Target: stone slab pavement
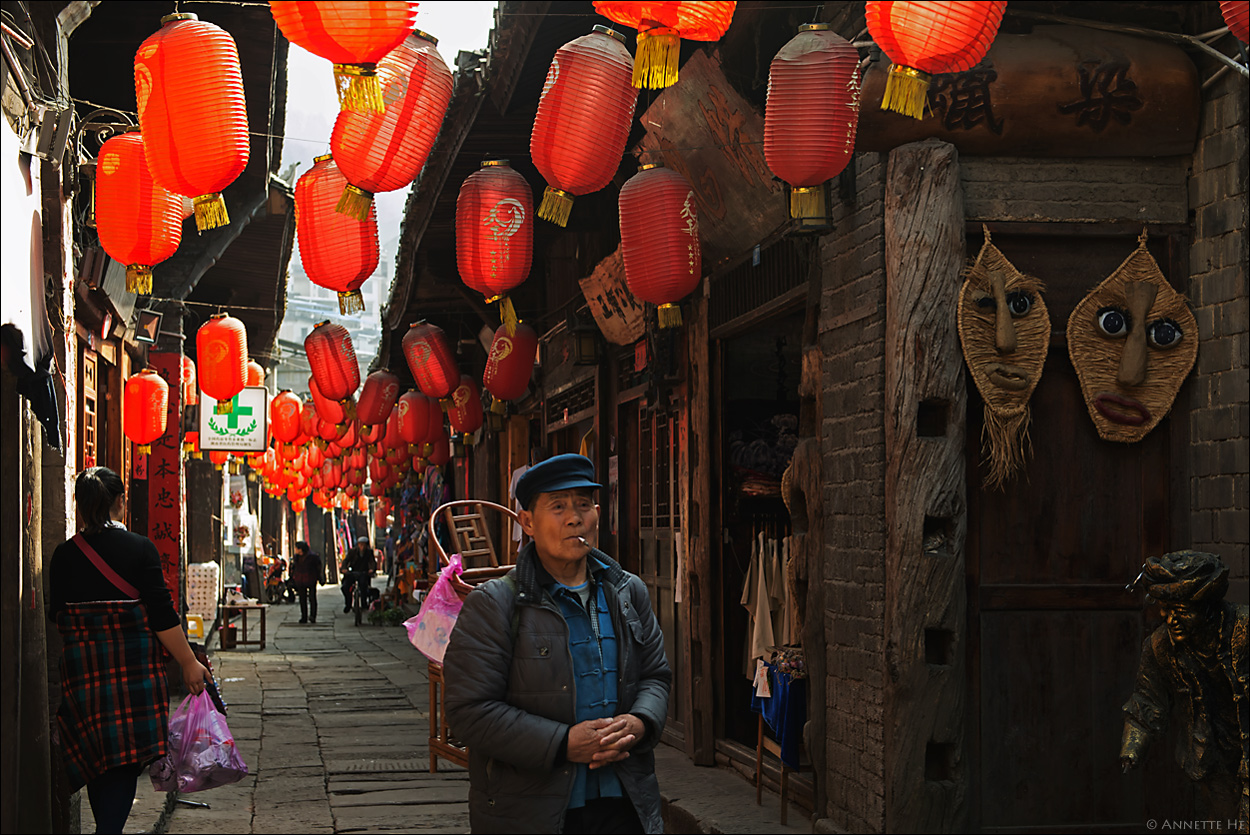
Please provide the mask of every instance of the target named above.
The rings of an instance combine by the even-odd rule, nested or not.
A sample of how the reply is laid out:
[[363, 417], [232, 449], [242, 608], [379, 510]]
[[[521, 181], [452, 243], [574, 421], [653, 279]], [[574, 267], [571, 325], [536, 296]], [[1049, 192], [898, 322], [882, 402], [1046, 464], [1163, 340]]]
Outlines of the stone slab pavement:
[[[209, 651], [238, 748], [251, 773], [238, 783], [176, 798], [154, 791], [145, 774], [125, 832], [208, 833], [469, 833], [467, 771], [440, 759], [435, 775], [428, 770], [428, 684], [426, 660], [408, 643], [403, 627], [355, 626], [353, 615], [342, 613], [342, 597], [336, 586], [320, 587], [318, 623], [300, 624], [297, 604], [276, 604], [269, 607], [267, 647], [220, 650], [210, 638]], [[755, 806], [753, 786], [731, 769], [694, 767], [682, 751], [663, 745], [657, 751], [657, 772], [664, 800], [666, 827], [670, 832], [728, 833], [810, 832], [806, 812], [791, 804], [788, 827], [780, 826], [777, 795], [766, 791], [763, 806]], [[84, 801], [84, 831], [93, 831], [89, 807]], [[209, 804], [194, 807], [178, 801]]]

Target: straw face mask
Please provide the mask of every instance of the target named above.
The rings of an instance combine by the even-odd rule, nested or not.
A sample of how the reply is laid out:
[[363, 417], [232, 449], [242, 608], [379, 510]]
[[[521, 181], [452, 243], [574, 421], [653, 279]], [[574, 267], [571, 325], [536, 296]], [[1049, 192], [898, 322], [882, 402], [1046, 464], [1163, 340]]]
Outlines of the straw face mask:
[[1078, 376], [1087, 408], [1101, 438], [1126, 443], [1140, 441], [1169, 412], [1183, 382], [1195, 363], [1198, 347], [1196, 321], [1184, 298], [1169, 285], [1146, 248], [1144, 232], [1137, 248], [1114, 273], [1092, 290], [1074, 309], [1067, 324], [1067, 340], [1071, 360]]
[[1000, 487], [1023, 466], [1031, 448], [1028, 433], [1030, 419], [1029, 400], [1041, 377], [1050, 341], [1050, 319], [1042, 296], [1043, 282], [1016, 269], [991, 242], [987, 231], [984, 244], [973, 265], [966, 271], [958, 302], [958, 328], [965, 359], [985, 405], [982, 450], [988, 469], [986, 484], [992, 488]]

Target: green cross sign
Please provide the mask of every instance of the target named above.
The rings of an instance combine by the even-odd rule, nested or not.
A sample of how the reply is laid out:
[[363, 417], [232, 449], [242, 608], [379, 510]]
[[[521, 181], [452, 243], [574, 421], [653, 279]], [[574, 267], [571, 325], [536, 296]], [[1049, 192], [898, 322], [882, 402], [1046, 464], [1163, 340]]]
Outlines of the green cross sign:
[[228, 415], [228, 428], [233, 430], [238, 428], [238, 421], [240, 417], [250, 417], [253, 413], [253, 409], [249, 406], [241, 406], [239, 400], [239, 395], [237, 394], [232, 398], [233, 412]]

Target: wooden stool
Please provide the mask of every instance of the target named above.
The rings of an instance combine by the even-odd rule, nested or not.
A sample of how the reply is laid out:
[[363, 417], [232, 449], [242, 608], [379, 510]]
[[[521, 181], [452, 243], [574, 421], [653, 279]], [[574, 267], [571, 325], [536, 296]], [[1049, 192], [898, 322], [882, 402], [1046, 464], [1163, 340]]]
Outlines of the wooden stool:
[[[780, 788], [780, 821], [783, 826], [787, 825], [788, 805], [788, 777], [792, 770], [780, 757], [780, 743], [766, 735], [764, 718], [761, 714], [758, 719], [756, 762], [755, 782], [756, 786], [756, 798], [757, 806], [762, 804], [762, 776], [763, 756], [765, 751], [777, 757], [781, 767]], [[800, 767], [799, 771], [807, 771], [807, 768]], [[801, 745], [800, 752], [801, 757], [804, 750]]]

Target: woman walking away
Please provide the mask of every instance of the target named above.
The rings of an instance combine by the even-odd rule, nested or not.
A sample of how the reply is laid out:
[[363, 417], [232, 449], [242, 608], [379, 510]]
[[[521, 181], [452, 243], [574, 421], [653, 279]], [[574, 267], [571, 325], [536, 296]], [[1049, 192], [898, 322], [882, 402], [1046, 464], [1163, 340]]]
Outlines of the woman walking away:
[[180, 663], [183, 681], [194, 695], [203, 691], [208, 671], [199, 663], [187, 641], [163, 578], [159, 554], [149, 538], [127, 531], [120, 521], [125, 515], [124, 483], [116, 473], [106, 467], [91, 467], [76, 478], [75, 497], [82, 532], [56, 549], [51, 560], [51, 611], [65, 644], [61, 667], [62, 697], [57, 724], [72, 790], [85, 786], [99, 833], [121, 833], [134, 800], [138, 778], [145, 766], [165, 754], [169, 709], [164, 660], [157, 641]]

